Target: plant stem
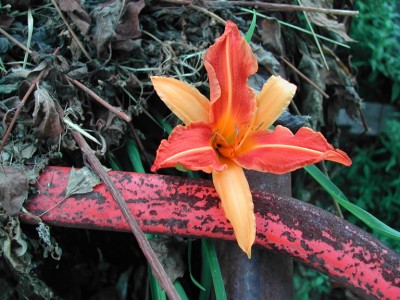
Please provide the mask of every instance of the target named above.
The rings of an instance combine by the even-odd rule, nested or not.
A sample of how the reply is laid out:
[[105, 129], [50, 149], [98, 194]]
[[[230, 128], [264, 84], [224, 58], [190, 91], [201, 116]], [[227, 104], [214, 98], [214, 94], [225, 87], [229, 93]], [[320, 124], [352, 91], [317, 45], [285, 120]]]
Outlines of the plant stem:
[[[27, 100], [35, 88], [36, 86], [48, 70], [48, 67], [45, 67], [39, 74], [32, 82], [27, 92], [26, 92], [13, 117], [2, 140], [0, 147], [0, 153], [1, 153], [9, 137], [19, 115]], [[60, 47], [58, 47], [53, 53], [52, 55], [57, 55], [60, 49]]]
[[165, 291], [170, 299], [174, 299], [178, 300], [180, 299], [172, 283], [145, 236], [132, 214], [123, 198], [121, 192], [116, 187], [96, 156], [95, 156], [93, 151], [80, 133], [76, 131], [72, 131], [72, 135], [78, 144], [84, 156], [90, 164], [94, 171], [102, 180], [118, 205], [122, 213], [129, 225], [134, 235], [148, 262], [152, 269], [154, 275], [157, 279], [162, 287]]

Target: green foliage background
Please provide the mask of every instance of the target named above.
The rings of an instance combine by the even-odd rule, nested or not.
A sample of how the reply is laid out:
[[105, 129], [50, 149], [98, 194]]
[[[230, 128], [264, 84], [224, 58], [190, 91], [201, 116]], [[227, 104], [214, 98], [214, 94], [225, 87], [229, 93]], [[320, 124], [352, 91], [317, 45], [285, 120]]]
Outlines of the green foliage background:
[[[365, 0], [355, 2], [355, 9], [359, 10], [359, 16], [353, 19], [351, 26], [350, 36], [358, 42], [351, 43], [351, 64], [357, 76], [357, 82], [359, 86], [359, 92], [366, 102], [368, 101], [394, 105], [398, 112], [400, 108], [400, 61], [399, 57], [400, 49], [400, 4], [395, 0], [376, 1], [372, 0]], [[355, 143], [354, 150], [351, 156], [353, 163], [350, 168], [343, 168], [333, 174], [333, 180], [345, 194], [350, 201], [369, 212], [388, 225], [398, 230], [400, 226], [400, 172], [400, 113], [391, 116], [384, 122], [384, 126], [378, 136], [370, 137], [362, 136], [358, 137], [356, 142], [349, 139], [346, 143]], [[295, 290], [295, 299], [307, 300], [312, 299], [327, 299], [333, 296], [333, 288], [326, 276], [306, 267], [300, 265], [296, 267], [294, 282]], [[384, 237], [378, 236], [381, 240], [396, 250], [400, 252], [400, 243]], [[371, 230], [349, 214], [344, 217], [367, 231]], [[353, 295], [346, 295], [346, 299], [353, 299]]]

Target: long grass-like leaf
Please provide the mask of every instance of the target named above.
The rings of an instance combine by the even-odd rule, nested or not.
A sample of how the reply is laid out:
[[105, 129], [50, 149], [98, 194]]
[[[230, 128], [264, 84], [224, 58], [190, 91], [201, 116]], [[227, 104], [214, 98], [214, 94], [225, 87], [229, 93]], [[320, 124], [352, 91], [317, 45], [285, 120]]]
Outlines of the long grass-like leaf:
[[188, 241], [188, 263], [189, 273], [191, 280], [201, 291], [205, 291], [205, 289], [194, 277], [192, 273], [192, 241], [190, 238]]
[[174, 282], [174, 286], [177, 292], [180, 297], [181, 300], [189, 300], [189, 299], [181, 283], [179, 283], [181, 282], [177, 280]]
[[[28, 36], [27, 43], [26, 47], [29, 49], [31, 45], [31, 39], [32, 41], [34, 23], [33, 22], [32, 10], [30, 7], [28, 10], [27, 16], [28, 32]], [[23, 67], [25, 70], [27, 62], [29, 54], [30, 53], [26, 52], [24, 58]]]
[[213, 241], [203, 239], [202, 242], [202, 249], [204, 252], [204, 256], [207, 260], [210, 269], [211, 277], [213, 281], [216, 300], [226, 300], [227, 298], [224, 286], [222, 275], [217, 257], [216, 251]]
[[[254, 10], [252, 10], [244, 8], [240, 8], [241, 11], [244, 11], [250, 13], [254, 13], [259, 17], [263, 18], [267, 20], [274, 20], [281, 25], [297, 30], [310, 35], [314, 35], [313, 34], [312, 32], [305, 29], [289, 23], [280, 20], [272, 17], [270, 17], [258, 12], [254, 12]], [[318, 34], [315, 34], [315, 36], [322, 40], [335, 44], [342, 47], [349, 48], [350, 48], [350, 46], [332, 39], [326, 37]]]
[[310, 165], [303, 168], [341, 205], [342, 206], [362, 221], [372, 229], [381, 234], [396, 240], [400, 240], [400, 232], [392, 228], [385, 224], [369, 213], [356, 205], [350, 202], [341, 190], [314, 165]]
[[[307, 23], [313, 36], [318, 49], [320, 53], [324, 63], [327, 70], [329, 70], [329, 67], [326, 60], [325, 56], [323, 52], [319, 41], [318, 38], [315, 33], [311, 23], [306, 12], [304, 10], [303, 12], [304, 16]], [[297, 0], [300, 5], [303, 6], [301, 0]]]
[[141, 159], [136, 142], [132, 139], [129, 138], [127, 141], [127, 148], [128, 156], [132, 164], [134, 171], [138, 173], [145, 173], [145, 170], [142, 163]]
[[248, 30], [245, 36], [245, 40], [249, 43], [251, 39], [252, 35], [253, 36], [256, 25], [256, 19], [257, 15], [254, 9], [253, 12], [253, 16], [252, 21]]
[[164, 290], [161, 287], [157, 280], [153, 274], [149, 264], [148, 265], [148, 271], [150, 283], [150, 287], [152, 296], [152, 300], [167, 300], [166, 294]]
[[205, 290], [201, 290], [199, 296], [199, 300], [209, 300], [210, 298], [212, 286], [212, 280], [210, 268], [208, 260], [206, 257], [205, 249], [206, 245], [203, 244], [207, 242], [204, 238], [201, 242], [202, 243], [201, 248], [202, 257], [201, 276], [201, 283]]

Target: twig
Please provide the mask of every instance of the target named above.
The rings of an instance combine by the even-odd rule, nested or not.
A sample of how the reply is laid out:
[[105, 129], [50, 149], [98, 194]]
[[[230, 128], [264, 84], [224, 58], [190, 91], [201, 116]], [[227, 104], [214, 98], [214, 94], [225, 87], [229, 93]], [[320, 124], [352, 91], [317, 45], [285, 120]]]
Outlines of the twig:
[[61, 10], [57, 4], [55, 0], [51, 0], [52, 3], [55, 8], [65, 24], [68, 30], [71, 34], [73, 38], [76, 42], [78, 46], [81, 50], [88, 60], [92, 60], [90, 56], [87, 52], [79, 39], [69, 24]]
[[161, 264], [137, 222], [133, 216], [121, 194], [112, 181], [95, 155], [93, 151], [86, 142], [82, 135], [76, 131], [72, 131], [72, 135], [78, 144], [85, 157], [93, 169], [99, 176], [102, 180], [118, 205], [122, 213], [129, 225], [153, 272], [162, 287], [170, 299], [174, 299], [179, 300], [180, 298], [175, 289], [172, 283]]
[[[5, 145], [8, 140], [10, 134], [23, 107], [24, 107], [25, 103], [33, 91], [48, 69], [46, 66], [32, 82], [27, 92], [26, 92], [13, 117], [2, 140], [0, 147], [0, 153], [2, 152]], [[52, 55], [57, 55], [60, 49], [60, 47], [58, 47], [53, 53]]]
[[292, 64], [282, 56], [280, 56], [280, 59], [289, 67], [303, 79], [308, 83], [320, 93], [326, 98], [328, 99], [330, 98], [328, 94], [327, 94], [322, 90], [312, 81], [305, 75]]
[[128, 124], [128, 125], [137, 144], [142, 154], [143, 154], [147, 164], [150, 167], [152, 164], [150, 159], [143, 145], [143, 144], [140, 139], [132, 123], [132, 122]]
[[87, 87], [78, 81], [67, 76], [65, 77], [72, 83], [78, 87], [89, 95], [95, 100], [102, 105], [108, 109], [121, 119], [127, 122], [131, 122], [132, 118], [124, 112], [111, 105], [103, 99], [100, 97]]
[[305, 6], [292, 5], [288, 4], [268, 3], [256, 1], [252, 2], [242, 1], [228, 1], [230, 2], [222, 1], [216, 1], [212, 3], [228, 3], [233, 5], [248, 6], [256, 6], [267, 10], [284, 11], [298, 11], [311, 12], [328, 14], [348, 16], [357, 16], [359, 13], [359, 11], [333, 9]]
[[[329, 70], [329, 67], [322, 49], [321, 45], [319, 41], [308, 17], [307, 12], [303, 11], [303, 14], [305, 18], [306, 22], [309, 27], [313, 37], [321, 56], [327, 70]], [[303, 7], [301, 0], [297, 0], [300, 6]]]
[[0, 27], [0, 33], [2, 34], [17, 45], [18, 46], [26, 52], [30, 54], [34, 53], [33, 52], [33, 51], [29, 49], [24, 45], [17, 40]]

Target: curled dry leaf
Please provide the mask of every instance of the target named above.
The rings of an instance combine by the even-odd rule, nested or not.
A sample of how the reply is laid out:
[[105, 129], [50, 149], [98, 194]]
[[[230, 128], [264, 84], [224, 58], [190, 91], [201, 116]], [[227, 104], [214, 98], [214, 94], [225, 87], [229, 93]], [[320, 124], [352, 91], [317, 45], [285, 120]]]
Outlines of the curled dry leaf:
[[23, 202], [27, 199], [28, 193], [28, 179], [26, 175], [24, 170], [15, 167], [5, 166], [0, 167], [0, 201], [1, 205], [7, 214], [11, 216], [18, 214], [22, 206]]
[[62, 133], [64, 129], [63, 119], [64, 113], [62, 109], [56, 100], [52, 98], [46, 89], [38, 87], [34, 94], [35, 102], [35, 106], [33, 114], [33, 124], [36, 129], [35, 133], [37, 137], [42, 138], [47, 138], [56, 136]]
[[65, 198], [70, 197], [72, 195], [89, 193], [94, 190], [92, 189], [101, 182], [98, 176], [88, 168], [86, 167], [76, 170], [72, 167], [68, 181]]
[[[317, 25], [335, 33], [339, 36], [344, 40], [348, 42], [355, 41], [347, 35], [347, 31], [344, 24], [339, 22], [335, 19], [329, 18], [327, 14], [310, 12], [307, 15], [313, 23]], [[301, 0], [304, 6], [314, 7], [327, 8], [333, 8], [332, 0]]]
[[82, 7], [79, 0], [57, 0], [57, 3], [62, 11], [67, 13], [70, 18], [80, 31], [82, 35], [86, 35], [88, 33], [91, 23], [91, 19], [89, 15]]
[[132, 39], [139, 37], [141, 35], [139, 25], [138, 15], [144, 6], [144, 1], [142, 0], [136, 2], [132, 1], [126, 1], [123, 3], [119, 0], [109, 1], [96, 7], [91, 14], [96, 24], [95, 25], [92, 33], [97, 49], [97, 56], [100, 57], [104, 54], [109, 47], [111, 43], [118, 43], [118, 49], [130, 49], [135, 46], [132, 42]]
[[282, 55], [283, 53], [283, 46], [281, 32], [281, 27], [277, 20], [273, 18], [262, 20], [260, 33], [262, 38], [262, 42], [265, 47], [276, 54]]
[[117, 41], [123, 41], [139, 37], [141, 34], [139, 26], [139, 22], [138, 17], [140, 12], [144, 7], [145, 5], [143, 0], [135, 2], [131, 1], [127, 1], [127, 3], [125, 6], [121, 21], [116, 28], [116, 35], [114, 39]]

